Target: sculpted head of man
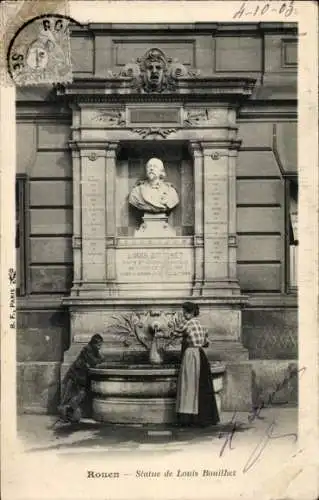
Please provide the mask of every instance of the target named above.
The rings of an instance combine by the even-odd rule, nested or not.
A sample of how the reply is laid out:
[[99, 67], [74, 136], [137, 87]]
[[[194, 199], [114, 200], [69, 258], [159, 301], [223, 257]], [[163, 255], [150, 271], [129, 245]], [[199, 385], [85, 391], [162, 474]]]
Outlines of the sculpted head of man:
[[144, 86], [146, 91], [155, 92], [159, 92], [163, 90], [165, 86], [165, 73], [167, 69], [166, 67], [167, 65], [164, 53], [160, 49], [154, 48], [147, 52], [142, 60], [141, 68], [144, 79]]
[[162, 161], [158, 158], [153, 158], [149, 159], [146, 165], [146, 173], [147, 179], [151, 182], [164, 179], [166, 176], [164, 165]]

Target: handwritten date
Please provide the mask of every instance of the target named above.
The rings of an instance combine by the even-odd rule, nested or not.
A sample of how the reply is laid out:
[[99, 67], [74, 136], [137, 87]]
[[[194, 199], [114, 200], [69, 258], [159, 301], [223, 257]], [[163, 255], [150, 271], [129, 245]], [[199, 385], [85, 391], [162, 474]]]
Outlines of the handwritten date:
[[233, 16], [233, 19], [239, 19], [243, 17], [250, 16], [265, 16], [268, 14], [277, 14], [282, 16], [287, 19], [297, 12], [294, 6], [294, 0], [277, 2], [272, 0], [268, 2], [243, 2], [238, 10], [237, 9]]

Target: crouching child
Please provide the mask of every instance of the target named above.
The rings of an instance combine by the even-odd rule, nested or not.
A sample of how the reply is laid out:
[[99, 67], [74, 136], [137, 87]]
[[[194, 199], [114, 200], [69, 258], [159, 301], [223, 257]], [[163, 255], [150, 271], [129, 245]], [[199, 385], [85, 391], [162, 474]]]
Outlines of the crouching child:
[[82, 407], [85, 400], [90, 389], [89, 373], [89, 369], [95, 367], [104, 361], [104, 359], [100, 352], [104, 340], [100, 334], [94, 334], [87, 345], [83, 348], [78, 356], [69, 369], [67, 373], [64, 381], [60, 404], [58, 408], [59, 415], [59, 419], [64, 422], [73, 423], [79, 422], [82, 416]]

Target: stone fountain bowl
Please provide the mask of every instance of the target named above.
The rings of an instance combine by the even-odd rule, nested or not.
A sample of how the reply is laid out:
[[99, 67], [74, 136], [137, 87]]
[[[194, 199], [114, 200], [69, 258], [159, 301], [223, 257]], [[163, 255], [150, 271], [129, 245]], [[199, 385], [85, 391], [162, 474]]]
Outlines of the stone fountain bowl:
[[[177, 381], [179, 364], [156, 365], [146, 364], [126, 364], [118, 362], [109, 362], [105, 367], [101, 365], [97, 368], [90, 370], [92, 397], [92, 416], [96, 421], [108, 423], [118, 423], [130, 425], [143, 424], [170, 424], [176, 422], [175, 405]], [[211, 370], [217, 404], [220, 411], [220, 394], [223, 388], [223, 379], [226, 367], [220, 362], [211, 362]]]

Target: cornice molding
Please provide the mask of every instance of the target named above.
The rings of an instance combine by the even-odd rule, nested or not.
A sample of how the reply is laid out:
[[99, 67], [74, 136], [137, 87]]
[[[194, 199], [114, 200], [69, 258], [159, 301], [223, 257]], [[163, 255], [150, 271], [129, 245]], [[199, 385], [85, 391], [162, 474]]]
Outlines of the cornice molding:
[[[48, 295], [42, 296], [37, 296], [17, 297], [17, 309], [20, 313], [21, 311], [50, 310], [66, 310], [66, 306], [81, 304], [86, 305], [95, 304], [100, 305], [108, 304], [113, 301], [119, 304], [127, 305], [136, 303], [141, 299], [135, 298], [122, 299], [118, 298], [103, 299], [72, 297], [64, 295], [58, 296]], [[246, 310], [257, 309], [298, 309], [298, 298], [296, 294], [269, 294], [265, 295], [261, 294], [239, 296], [235, 298], [235, 302], [239, 303], [244, 302]], [[161, 299], [149, 299], [149, 303], [162, 303], [166, 305], [183, 303], [183, 299]], [[223, 303], [228, 302], [229, 297], [213, 297], [213, 303]], [[201, 298], [201, 304], [212, 303], [212, 298]]]
[[135, 88], [131, 88], [132, 78], [128, 77], [90, 78], [79, 78], [69, 85], [57, 87], [57, 96], [71, 101], [80, 102], [115, 102], [119, 103], [128, 102], [170, 102], [174, 101], [178, 102], [213, 101], [237, 101], [249, 98], [252, 94], [255, 86], [256, 78], [234, 77], [219, 77], [205, 76], [199, 77], [195, 77], [179, 78], [176, 83], [175, 89], [162, 92], [142, 93]]
[[65, 307], [62, 302], [65, 296], [61, 295], [47, 295], [43, 296], [39, 295], [40, 296], [31, 296], [17, 297], [17, 312], [28, 311], [43, 310], [45, 311], [50, 310], [65, 310]]
[[91, 23], [81, 26], [71, 25], [71, 35], [74, 36], [97, 36], [113, 34], [119, 36], [122, 34], [126, 37], [128, 34], [139, 35], [152, 35], [153, 38], [156, 29], [156, 35], [165, 34], [187, 34], [191, 35], [202, 34], [209, 34], [213, 36], [217, 34], [227, 34], [246, 33], [250, 35], [264, 33], [273, 33], [294, 35], [297, 36], [298, 30], [297, 23], [287, 23], [283, 22], [273, 23], [254, 23], [234, 22], [232, 23], [197, 22], [193, 23], [131, 23], [127, 24], [115, 23]]
[[250, 295], [245, 309], [287, 309], [285, 308], [294, 309], [298, 309], [298, 298], [297, 294], [269, 294], [265, 295], [261, 294], [254, 294]]
[[[107, 297], [103, 298], [79, 296], [70, 296], [62, 299], [62, 305], [70, 307], [91, 307], [102, 308], [108, 305], [123, 306], [129, 307], [131, 305], [136, 305], [141, 303], [141, 297]], [[233, 305], [242, 306], [247, 303], [248, 296], [239, 294], [237, 295], [228, 295], [196, 297], [196, 302], [201, 306], [221, 305], [226, 306]], [[153, 298], [143, 297], [143, 305], [151, 305], [174, 306], [182, 304], [189, 297], [177, 298]], [[193, 300], [194, 296], [190, 296], [189, 299]]]
[[17, 121], [34, 121], [34, 120], [47, 122], [52, 120], [53, 121], [57, 121], [67, 124], [71, 125], [72, 121], [72, 110], [66, 107], [60, 108], [56, 105], [47, 105], [39, 106], [39, 104], [33, 105], [28, 103], [28, 106], [24, 106], [17, 103], [16, 110], [16, 117]]
[[297, 100], [291, 100], [287, 101], [285, 100], [279, 101], [274, 102], [267, 102], [263, 101], [259, 102], [255, 101], [251, 101], [244, 104], [239, 111], [238, 122], [242, 120], [249, 119], [266, 119], [272, 120], [276, 119], [291, 120], [297, 120], [298, 116], [298, 104]]
[[[69, 141], [69, 146], [72, 151], [97, 151], [97, 150], [105, 152], [104, 157], [106, 154], [106, 152], [110, 150], [115, 151], [118, 146], [118, 142], [114, 141], [115, 140], [109, 141], [101, 140], [99, 141], [95, 140], [91, 141], [87, 140], [80, 140], [76, 141]], [[104, 156], [100, 154], [99, 156]], [[83, 155], [86, 156], [86, 153]]]
[[238, 151], [241, 145], [242, 141], [237, 139], [230, 139], [222, 141], [220, 140], [215, 141], [213, 140], [207, 141], [203, 140], [199, 140], [203, 154], [208, 156], [212, 156], [212, 160], [217, 160], [221, 157], [226, 155], [215, 150], [222, 150], [220, 151], [228, 150], [226, 151], [233, 150]]

